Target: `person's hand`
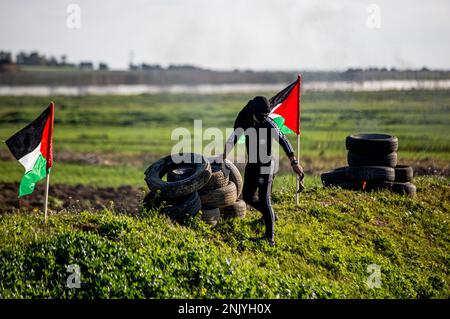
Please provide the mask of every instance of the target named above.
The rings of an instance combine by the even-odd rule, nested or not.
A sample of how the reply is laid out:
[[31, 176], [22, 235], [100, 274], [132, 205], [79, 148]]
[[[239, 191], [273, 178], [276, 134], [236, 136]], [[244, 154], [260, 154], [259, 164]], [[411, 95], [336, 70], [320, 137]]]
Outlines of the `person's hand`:
[[299, 188], [297, 192], [299, 192], [303, 191], [305, 187], [304, 186], [304, 172], [303, 167], [298, 164], [296, 164], [292, 166], [292, 167], [294, 171], [299, 177]]
[[294, 164], [293, 166], [292, 164], [292, 167], [295, 173], [299, 176], [301, 182], [302, 180], [303, 182], [304, 176], [304, 171], [302, 166], [298, 164]]

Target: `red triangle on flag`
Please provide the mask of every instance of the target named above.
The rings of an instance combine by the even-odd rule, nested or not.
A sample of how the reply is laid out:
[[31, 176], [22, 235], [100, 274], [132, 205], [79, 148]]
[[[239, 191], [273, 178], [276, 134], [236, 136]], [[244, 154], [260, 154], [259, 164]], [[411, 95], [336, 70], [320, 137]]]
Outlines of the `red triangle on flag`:
[[298, 135], [300, 131], [299, 119], [300, 115], [300, 90], [301, 78], [299, 77], [297, 82], [287, 98], [273, 109], [272, 113], [277, 114], [281, 116], [285, 119], [284, 124], [286, 126], [293, 131]]

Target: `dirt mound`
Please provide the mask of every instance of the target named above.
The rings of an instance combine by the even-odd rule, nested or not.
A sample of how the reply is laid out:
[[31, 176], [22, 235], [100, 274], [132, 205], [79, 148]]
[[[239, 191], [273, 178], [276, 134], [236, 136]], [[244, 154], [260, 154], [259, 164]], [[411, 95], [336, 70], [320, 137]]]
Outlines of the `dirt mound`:
[[[117, 211], [135, 214], [139, 212], [144, 194], [144, 189], [130, 186], [121, 186], [117, 188], [108, 187], [106, 188], [100, 188], [84, 185], [78, 185], [74, 186], [62, 184], [51, 184], [49, 192], [49, 208], [53, 211], [73, 211], [111, 209]], [[39, 211], [43, 210], [44, 188], [44, 184], [38, 184], [33, 194], [18, 199], [18, 183], [0, 183], [0, 213], [22, 212]]]

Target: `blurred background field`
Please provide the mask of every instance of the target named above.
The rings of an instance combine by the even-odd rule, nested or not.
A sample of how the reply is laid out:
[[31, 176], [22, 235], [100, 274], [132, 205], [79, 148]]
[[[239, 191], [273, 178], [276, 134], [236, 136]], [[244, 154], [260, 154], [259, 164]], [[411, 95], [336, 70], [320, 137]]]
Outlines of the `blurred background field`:
[[[274, 92], [265, 93], [213, 95], [171, 94], [156, 95], [52, 97], [56, 105], [54, 146], [56, 159], [52, 177], [53, 181], [70, 184], [84, 183], [100, 186], [117, 186], [122, 184], [144, 186], [143, 171], [152, 161], [171, 152], [172, 148], [178, 141], [171, 141], [172, 130], [182, 126], [192, 132], [194, 120], [202, 120], [203, 130], [212, 127], [220, 128], [225, 133], [225, 128], [231, 128], [237, 113], [255, 94], [272, 96]], [[357, 132], [382, 132], [395, 135], [399, 138], [399, 162], [413, 165], [418, 174], [434, 174], [449, 175], [450, 151], [450, 91], [419, 91], [366, 92], [307, 92], [302, 95], [301, 118], [301, 161], [307, 173], [316, 176], [326, 170], [346, 163], [345, 136]], [[0, 140], [5, 140], [36, 117], [50, 101], [49, 97], [0, 97]], [[24, 170], [11, 156], [3, 142], [0, 147], [0, 182], [18, 181]], [[288, 166], [284, 154], [280, 154], [282, 160], [281, 173], [286, 173]], [[295, 136], [291, 134], [290, 139], [295, 146]], [[204, 146], [211, 141], [205, 140]]]

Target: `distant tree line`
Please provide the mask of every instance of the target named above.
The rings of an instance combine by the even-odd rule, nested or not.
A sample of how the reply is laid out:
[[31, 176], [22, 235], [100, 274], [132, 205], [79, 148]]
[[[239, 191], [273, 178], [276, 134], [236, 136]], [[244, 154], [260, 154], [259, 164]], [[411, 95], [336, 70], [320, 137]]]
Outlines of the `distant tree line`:
[[[394, 68], [350, 68], [345, 71], [263, 71], [241, 70], [219, 71], [202, 68], [188, 64], [172, 64], [167, 67], [163, 67], [158, 64], [129, 64], [128, 70], [109, 70], [107, 63], [99, 63], [96, 69], [92, 61], [82, 61], [77, 64], [67, 62], [67, 55], [62, 55], [59, 59], [53, 56], [48, 57], [35, 52], [28, 53], [19, 52], [13, 60], [11, 52], [0, 51], [0, 85], [28, 85], [44, 83], [52, 85], [102, 85], [125, 84], [154, 84], [161, 85], [184, 84], [188, 85], [203, 84], [262, 83], [266, 84], [281, 83], [287, 83], [296, 78], [297, 74], [301, 73], [305, 81], [350, 81], [354, 82], [384, 80], [435, 80], [450, 79], [450, 71], [444, 70], [430, 70], [426, 68], [407, 70], [398, 70]], [[60, 72], [47, 72], [45, 67], [61, 68]], [[45, 66], [41, 68], [23, 68], [23, 72], [18, 72], [22, 66]], [[108, 72], [97, 72], [103, 70]]]
[[[5, 51], [0, 51], [0, 65], [8, 65], [6, 64], [21, 66], [39, 66], [60, 67], [77, 69], [86, 70], [95, 70], [94, 63], [90, 61], [81, 61], [79, 64], [67, 62], [67, 55], [62, 55], [59, 59], [53, 55], [48, 57], [39, 53], [35, 51], [28, 53], [24, 52], [20, 52], [16, 54], [15, 61], [13, 58], [11, 52]], [[100, 62], [98, 65], [98, 70], [108, 70], [109, 68], [106, 63]]]
[[129, 70], [132, 71], [138, 71], [143, 70], [141, 71], [158, 70], [190, 70], [209, 71], [202, 68], [193, 65], [187, 64], [179, 64], [181, 65], [172, 64], [165, 68], [158, 64], [149, 64], [145, 63], [137, 64], [130, 63], [129, 66]]

